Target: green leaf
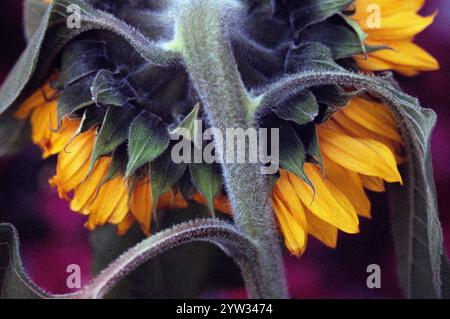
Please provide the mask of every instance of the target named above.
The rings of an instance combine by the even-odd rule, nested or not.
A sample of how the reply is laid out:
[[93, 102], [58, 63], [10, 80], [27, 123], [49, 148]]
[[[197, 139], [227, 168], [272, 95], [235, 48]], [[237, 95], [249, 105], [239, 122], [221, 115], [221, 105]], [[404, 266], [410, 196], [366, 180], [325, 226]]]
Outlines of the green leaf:
[[305, 147], [290, 123], [286, 122], [280, 125], [280, 165], [284, 168], [290, 171], [302, 179], [309, 184], [312, 184], [308, 178], [304, 172], [303, 167], [306, 160], [306, 152]]
[[127, 140], [128, 136], [129, 125], [139, 112], [133, 107], [122, 108], [114, 106], [110, 106], [107, 111], [97, 138], [93, 151], [91, 159], [91, 171], [98, 158], [111, 153], [121, 144]]
[[[54, 0], [48, 7], [26, 48], [3, 84], [0, 90], [0, 114], [10, 107], [15, 107], [29, 95], [41, 86], [55, 67], [55, 62], [61, 50], [74, 38], [85, 32], [95, 30], [106, 30], [115, 33], [124, 39], [146, 60], [159, 65], [176, 64], [179, 58], [178, 54], [162, 49], [158, 43], [152, 42], [136, 29], [131, 27], [111, 14], [95, 9], [81, 0]], [[69, 5], [78, 5], [81, 10], [81, 28], [68, 28], [66, 22], [68, 16], [73, 13], [65, 11]]]
[[134, 119], [130, 126], [129, 133], [129, 142], [128, 149], [129, 159], [126, 172], [126, 177], [130, 177], [136, 170], [147, 163], [151, 162], [163, 153], [169, 145], [170, 139], [167, 127], [161, 120], [160, 118], [148, 112], [144, 111]]
[[288, 121], [292, 121], [300, 125], [308, 123], [315, 119], [319, 112], [319, 106], [314, 95], [309, 90], [305, 90], [307, 91], [300, 92], [296, 98], [291, 102], [282, 104], [274, 109], [275, 114], [279, 117], [283, 119]]
[[40, 288], [35, 285], [25, 272], [20, 256], [19, 244], [19, 240], [17, 232], [13, 225], [9, 224], [0, 224], [0, 299], [34, 299], [47, 298], [50, 296]]
[[20, 121], [14, 118], [14, 116], [8, 113], [3, 113], [5, 114], [0, 115], [0, 157], [8, 155], [13, 155], [22, 149], [26, 144], [29, 141], [30, 133], [31, 135], [29, 121]]
[[97, 74], [93, 82], [91, 87], [92, 97], [96, 104], [100, 105], [113, 106], [123, 107], [129, 102], [131, 93], [131, 88], [126, 80], [119, 81], [110, 70], [100, 70]]
[[49, 4], [41, 0], [25, 0], [24, 5], [24, 12], [23, 25], [25, 33], [25, 37], [28, 42], [31, 39], [35, 33], [39, 28], [41, 22], [48, 8]]
[[206, 200], [211, 213], [214, 214], [215, 211], [214, 206], [214, 200], [220, 193], [222, 189], [223, 183], [222, 177], [219, 170], [217, 166], [213, 164], [201, 163], [191, 163], [189, 166], [192, 178], [192, 181], [196, 189], [204, 196]]
[[294, 30], [296, 30], [297, 34], [302, 30], [309, 26], [325, 20], [335, 14], [343, 11], [348, 8], [350, 4], [352, 4], [354, 0], [302, 0], [298, 5], [294, 5], [295, 8], [291, 14], [291, 20], [294, 24]]
[[183, 177], [187, 168], [187, 164], [185, 163], [176, 164], [171, 158], [171, 152], [167, 149], [159, 158], [150, 163], [150, 178], [152, 193], [153, 203], [157, 203], [161, 195], [165, 193]]

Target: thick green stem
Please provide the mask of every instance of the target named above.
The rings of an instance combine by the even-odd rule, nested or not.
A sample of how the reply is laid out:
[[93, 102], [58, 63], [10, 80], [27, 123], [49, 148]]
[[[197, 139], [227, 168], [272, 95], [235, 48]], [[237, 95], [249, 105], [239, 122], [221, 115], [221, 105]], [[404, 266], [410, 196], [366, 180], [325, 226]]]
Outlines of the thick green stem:
[[[242, 9], [234, 1], [202, 0], [183, 1], [176, 9], [176, 36], [174, 41], [167, 46], [171, 49], [179, 51], [182, 55], [189, 74], [204, 107], [210, 124], [224, 133], [229, 128], [241, 128], [245, 130], [249, 127], [248, 111], [253, 104], [243, 84], [233, 54], [228, 36], [229, 16], [233, 11]], [[236, 225], [242, 232], [258, 244], [258, 255], [253, 270], [243, 269], [243, 275], [251, 298], [284, 298], [288, 297], [278, 235], [276, 232], [273, 211], [269, 200], [270, 192], [268, 178], [260, 173], [260, 164], [244, 163], [223, 163], [223, 171], [226, 185], [232, 206]], [[247, 152], [250, 144], [246, 144]]]

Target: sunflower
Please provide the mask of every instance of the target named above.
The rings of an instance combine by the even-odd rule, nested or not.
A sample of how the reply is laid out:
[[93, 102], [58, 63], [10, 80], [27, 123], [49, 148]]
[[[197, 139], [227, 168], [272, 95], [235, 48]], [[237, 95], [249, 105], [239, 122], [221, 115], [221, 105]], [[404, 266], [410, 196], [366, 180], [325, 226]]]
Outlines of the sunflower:
[[431, 71], [439, 69], [439, 64], [436, 59], [420, 47], [413, 43], [415, 36], [427, 28], [434, 20], [435, 14], [425, 17], [418, 14], [426, 0], [355, 0], [355, 13], [352, 17], [367, 35], [366, 42], [369, 46], [378, 47], [388, 47], [385, 49], [377, 50], [369, 53], [367, 58], [363, 56], [359, 56], [355, 57], [358, 64], [362, 69], [373, 71], [394, 70], [405, 76], [412, 76], [416, 75], [421, 71]]
[[304, 170], [313, 187], [292, 173], [285, 170], [281, 170], [279, 179], [274, 187], [272, 198], [272, 204], [284, 238], [286, 246], [292, 254], [299, 256], [305, 251], [308, 235], [312, 235], [330, 248], [336, 247], [338, 230], [352, 234], [359, 233], [359, 217], [371, 218], [371, 204], [366, 194], [366, 190], [377, 192], [385, 192], [384, 183], [402, 183], [402, 178], [396, 166], [404, 161], [401, 155], [402, 143], [394, 117], [385, 105], [355, 96], [349, 104], [336, 113], [328, 121], [317, 126], [320, 149], [323, 159], [323, 168], [316, 164], [308, 163], [304, 164]]
[[[175, 117], [168, 122], [179, 125], [180, 116], [189, 119], [193, 100], [198, 98], [185, 84], [184, 73], [176, 83], [180, 91], [187, 90], [189, 98], [183, 95], [168, 101], [173, 104], [169, 112], [157, 108], [152, 96], [161, 97], [161, 109], [167, 105], [167, 97], [173, 95], [170, 85], [165, 82], [155, 85], [155, 77], [139, 74], [153, 71], [144, 63], [142, 69], [127, 68], [97, 69], [111, 67], [111, 63], [118, 65], [123, 61], [114, 61], [122, 55], [112, 51], [114, 45], [107, 46], [102, 42], [83, 39], [72, 42], [63, 54], [60, 68], [63, 75], [75, 64], [98, 71], [95, 76], [89, 72], [81, 76], [75, 73], [71, 79], [62, 79], [60, 92], [54, 89], [52, 83], [59, 76], [54, 76], [19, 107], [15, 115], [20, 120], [29, 119], [32, 127], [32, 141], [42, 149], [44, 159], [57, 154], [56, 174], [49, 182], [57, 190], [60, 197], [70, 202], [71, 209], [88, 217], [86, 227], [91, 230], [108, 223], [118, 225], [118, 234], [123, 234], [137, 221], [145, 234], [150, 235], [152, 212], [156, 209], [186, 208], [190, 201], [211, 207], [211, 200], [215, 209], [231, 215], [229, 199], [221, 192], [214, 198], [205, 199], [205, 191], [193, 184], [194, 192], [189, 195], [182, 193], [178, 181], [172, 183], [172, 187], [155, 202], [148, 170], [138, 167], [129, 179], [113, 168], [113, 154], [102, 156], [93, 163], [93, 152], [100, 132], [98, 124], [84, 128], [79, 112], [75, 111], [58, 121], [59, 108], [64, 109], [58, 102], [59, 96], [78, 97], [71, 90], [78, 84], [85, 85], [93, 95], [88, 97], [89, 102], [98, 98], [93, 92], [104, 93], [98, 86], [104, 81], [117, 88], [117, 96], [125, 101], [121, 107], [137, 118], [133, 110], [137, 109], [146, 113], [156, 112], [155, 116]], [[402, 153], [403, 144], [395, 118], [388, 107], [368, 96], [352, 97], [345, 106], [348, 96], [344, 87], [328, 88], [310, 94], [318, 112], [312, 112], [308, 123], [297, 123], [298, 128], [316, 126], [321, 158], [306, 162], [302, 168], [307, 178], [300, 178], [282, 164], [278, 180], [274, 186], [271, 199], [280, 230], [290, 253], [299, 256], [304, 252], [310, 234], [332, 249], [336, 246], [339, 230], [351, 234], [359, 233], [359, 217], [371, 218], [371, 203], [365, 191], [385, 192], [385, 183], [403, 183], [397, 166], [405, 160]], [[414, 75], [421, 71], [438, 69], [437, 61], [413, 42], [415, 36], [433, 22], [434, 16], [423, 17], [418, 14], [425, 0], [356, 0], [353, 17], [367, 35], [366, 42], [370, 48], [368, 56], [355, 56], [357, 63], [363, 69], [372, 71], [393, 70], [405, 75]], [[255, 88], [278, 76], [283, 67], [263, 71], [255, 70], [264, 65], [242, 60], [238, 67], [252, 75], [241, 74], [247, 87]], [[319, 51], [333, 52], [320, 43], [302, 43], [291, 56], [293, 67], [309, 55], [308, 48]], [[110, 107], [122, 102], [115, 99], [102, 103], [81, 103], [86, 110], [95, 112], [103, 106]], [[314, 21], [320, 25], [333, 25], [335, 12], [331, 10], [326, 16], [330, 21]], [[147, 94], [147, 87], [154, 86], [159, 89], [167, 86], [168, 92]], [[373, 20], [373, 5], [380, 10], [380, 28]], [[333, 59], [323, 64], [340, 68]], [[335, 113], [325, 121], [323, 114], [331, 111]], [[91, 50], [97, 55], [87, 56], [85, 50]], [[303, 145], [310, 143], [305, 133]], [[224, 185], [218, 176], [218, 189]], [[299, 1], [293, 7], [306, 5]], [[284, 59], [271, 61], [284, 64]], [[318, 59], [329, 58], [326, 53]], [[337, 112], [334, 102], [341, 108]], [[252, 56], [248, 51], [243, 57]]]
[[[108, 175], [112, 160], [112, 156], [104, 156], [96, 161], [94, 167], [90, 169], [91, 157], [96, 140], [98, 127], [94, 126], [84, 132], [79, 131], [81, 123], [80, 119], [63, 118], [58, 128], [57, 117], [58, 92], [52, 88], [52, 81], [58, 77], [54, 76], [43, 87], [38, 90], [23, 103], [15, 113], [15, 117], [21, 120], [30, 119], [32, 130], [32, 141], [42, 149], [44, 159], [57, 154], [57, 161], [56, 174], [49, 182], [51, 186], [57, 188], [60, 198], [70, 201], [70, 209], [90, 217], [85, 225], [89, 230], [93, 230], [102, 225], [109, 224], [117, 225], [117, 231], [119, 235], [125, 234], [134, 223], [138, 221], [142, 231], [149, 236], [153, 209], [180, 209], [188, 207], [188, 203], [181, 193], [172, 189], [160, 196], [157, 204], [153, 205], [150, 181], [148, 174], [128, 181], [122, 174]], [[220, 195], [215, 200], [215, 208], [225, 213], [230, 213], [230, 208], [227, 197]], [[198, 203], [206, 205], [206, 199], [198, 192], [192, 196], [192, 200]]]

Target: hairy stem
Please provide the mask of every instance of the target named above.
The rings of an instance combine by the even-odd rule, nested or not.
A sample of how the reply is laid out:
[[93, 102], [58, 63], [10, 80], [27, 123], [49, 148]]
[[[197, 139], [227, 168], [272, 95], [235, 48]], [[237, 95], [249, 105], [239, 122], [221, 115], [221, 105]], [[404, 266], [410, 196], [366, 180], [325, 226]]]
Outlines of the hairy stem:
[[[60, 297], [66, 298], [79, 299], [96, 299], [101, 298], [106, 294], [123, 278], [145, 262], [158, 255], [170, 249], [190, 242], [199, 241], [204, 241], [209, 242], [217, 246], [234, 259], [241, 268], [248, 269], [250, 264], [257, 252], [254, 244], [228, 223], [213, 219], [208, 219], [204, 220], [198, 220], [184, 224], [178, 225], [170, 229], [163, 231], [144, 240], [123, 254], [97, 276], [92, 282], [88, 284], [79, 292], [74, 294]], [[252, 277], [256, 275], [249, 273]]]
[[[176, 36], [171, 46], [182, 54], [185, 64], [207, 114], [210, 125], [218, 129], [223, 133], [230, 128], [240, 128], [245, 130], [249, 127], [248, 112], [252, 105], [252, 100], [248, 95], [241, 79], [230, 44], [226, 22], [232, 11], [242, 9], [235, 1], [200, 0], [182, 1], [177, 8], [176, 21]], [[251, 298], [284, 298], [288, 297], [278, 237], [275, 230], [274, 216], [270, 201], [270, 191], [267, 177], [261, 174], [259, 164], [223, 162], [223, 170], [226, 186], [232, 206], [235, 222], [240, 231], [256, 242], [258, 246], [258, 255], [253, 266], [256, 276], [251, 275], [249, 269], [243, 269], [243, 275]], [[247, 152], [250, 146], [247, 142]]]

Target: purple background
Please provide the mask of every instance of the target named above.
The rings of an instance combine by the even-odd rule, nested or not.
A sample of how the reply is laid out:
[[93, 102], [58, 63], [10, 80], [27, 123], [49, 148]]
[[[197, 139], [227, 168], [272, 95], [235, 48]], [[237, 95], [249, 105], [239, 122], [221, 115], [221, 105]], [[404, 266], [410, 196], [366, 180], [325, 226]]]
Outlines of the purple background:
[[[22, 246], [22, 253], [27, 270], [38, 284], [54, 293], [68, 292], [66, 285], [66, 266], [73, 263], [81, 265], [84, 283], [90, 279], [91, 255], [88, 239], [88, 233], [83, 227], [84, 218], [69, 211], [67, 203], [58, 199], [56, 192], [48, 187], [47, 179], [53, 174], [55, 165], [53, 160], [42, 161], [37, 147], [31, 146], [15, 157], [0, 159], [0, 221], [12, 222], [19, 230]], [[287, 275], [292, 296], [299, 298], [396, 298], [401, 297], [396, 278], [392, 242], [389, 230], [389, 214], [381, 204], [385, 199], [385, 195], [373, 194], [374, 216], [373, 221], [362, 221], [361, 234], [352, 236], [341, 234], [337, 250], [330, 250], [312, 239], [306, 253], [300, 260], [286, 255]], [[440, 71], [422, 74], [414, 78], [398, 78], [403, 87], [409, 94], [419, 97], [423, 105], [432, 108], [438, 113], [439, 119], [433, 138], [432, 149], [441, 218], [444, 229], [447, 251], [450, 251], [450, 164], [450, 108], [450, 0], [429, 0], [423, 12], [430, 13], [437, 9], [439, 13], [434, 24], [417, 38], [417, 42], [436, 57], [441, 63]], [[0, 4], [0, 83], [6, 75], [22, 51], [24, 44], [21, 22], [22, 0], [2, 0]], [[382, 266], [382, 288], [373, 290], [366, 288], [366, 267], [373, 262]], [[245, 297], [245, 293], [240, 286], [230, 287], [218, 282], [205, 297]]]

